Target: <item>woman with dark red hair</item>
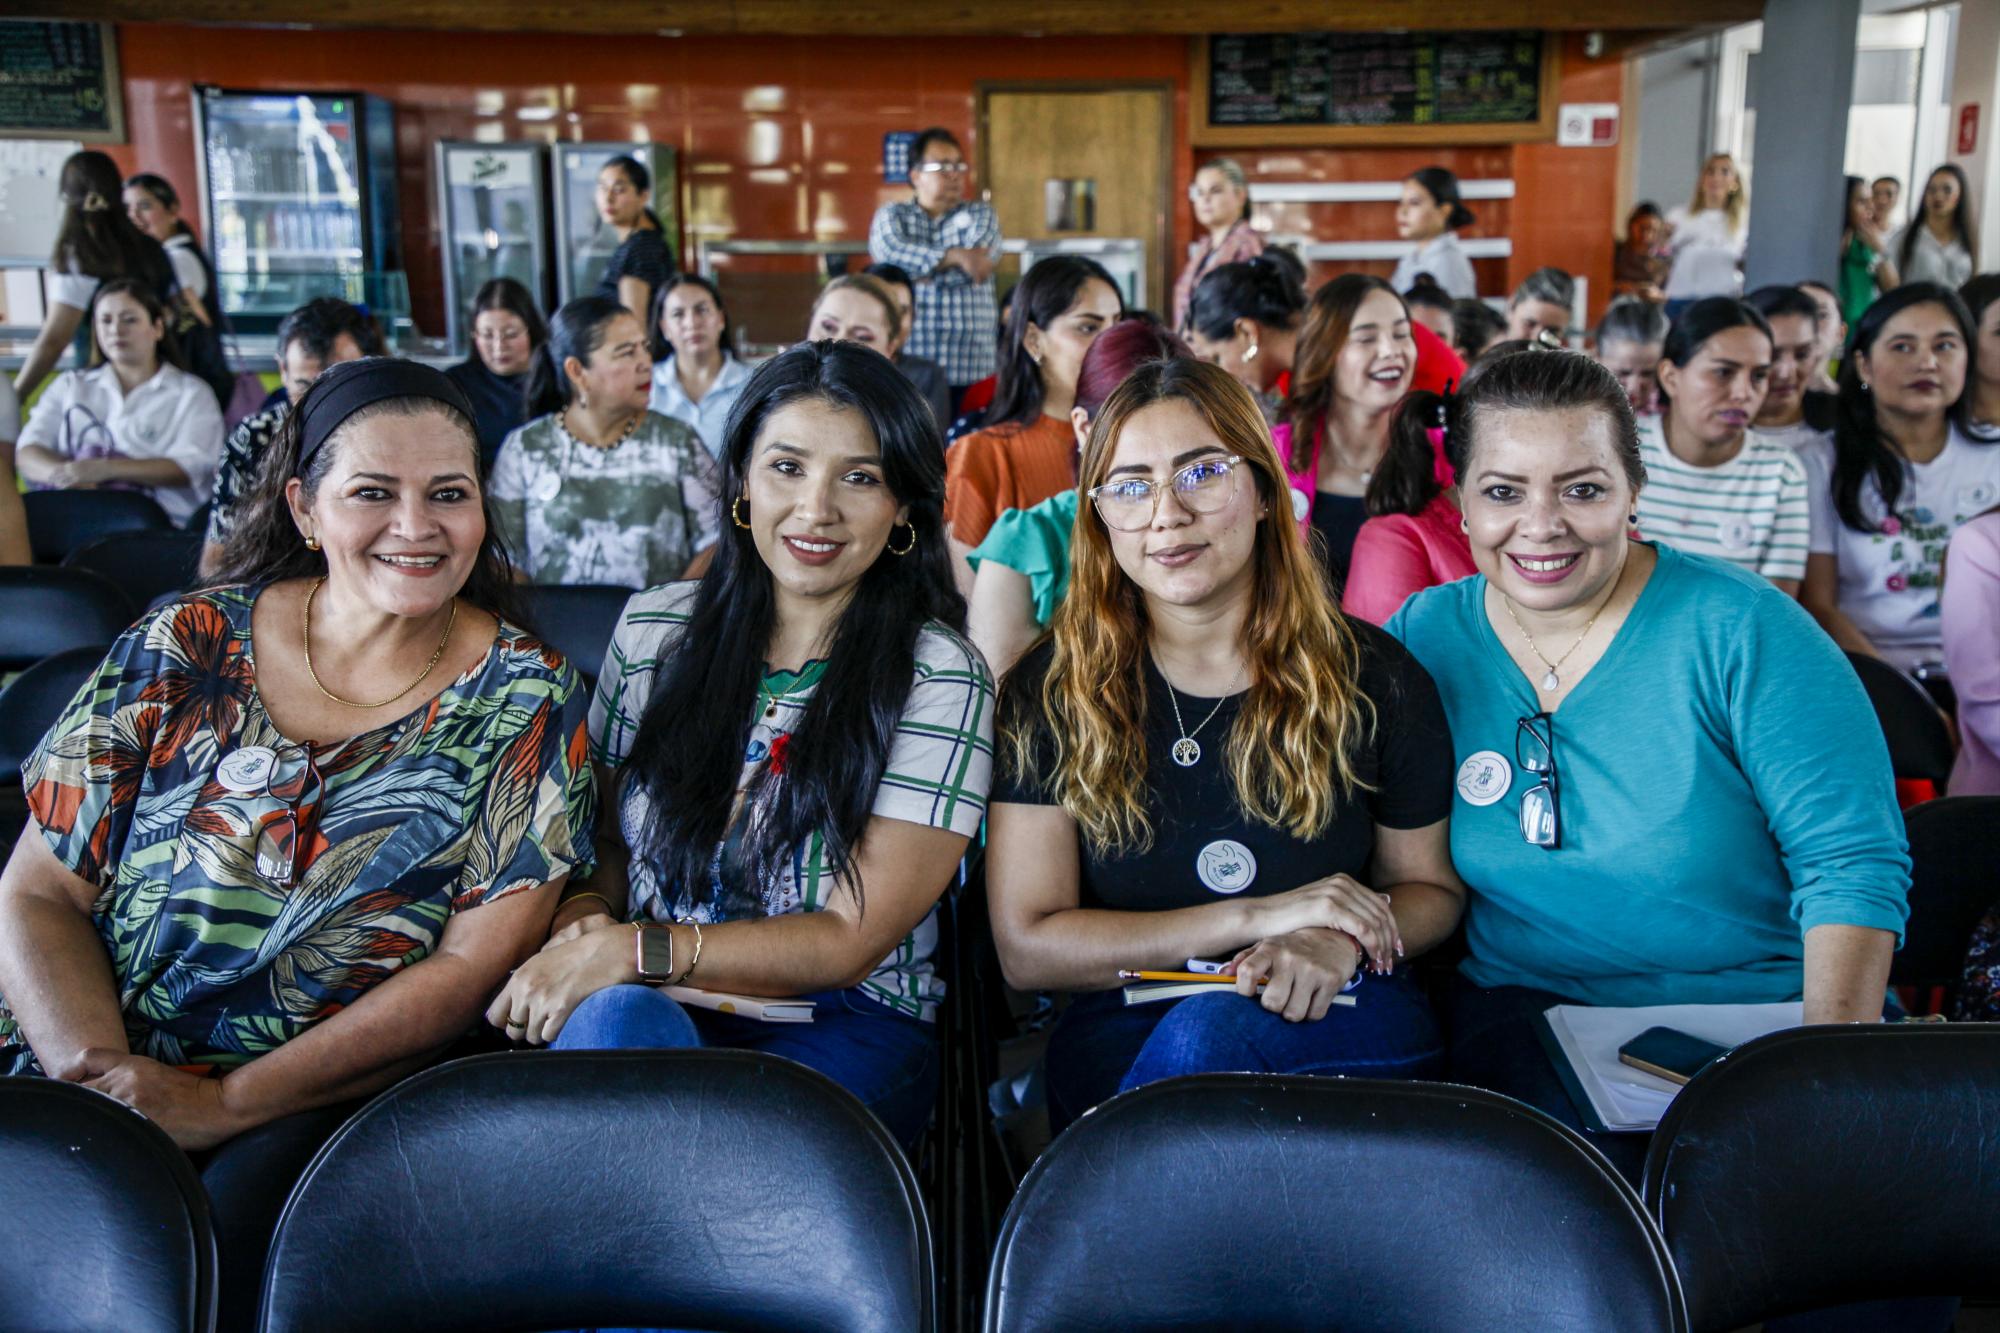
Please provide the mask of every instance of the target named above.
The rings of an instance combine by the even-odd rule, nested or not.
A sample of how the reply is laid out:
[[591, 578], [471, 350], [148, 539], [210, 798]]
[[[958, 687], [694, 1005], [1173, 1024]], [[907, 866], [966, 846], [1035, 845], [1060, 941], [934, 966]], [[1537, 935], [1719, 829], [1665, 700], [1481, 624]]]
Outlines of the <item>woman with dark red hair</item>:
[[[1068, 588], [1070, 538], [1078, 506], [1078, 493], [1073, 486], [1029, 508], [999, 514], [984, 540], [967, 556], [975, 571], [967, 630], [998, 678], [1010, 667], [1043, 631]], [[1131, 316], [1113, 325], [1097, 336], [1082, 360], [1070, 419], [1079, 452], [1087, 441], [1092, 418], [1130, 372], [1148, 361], [1193, 355], [1187, 346], [1150, 316]]]

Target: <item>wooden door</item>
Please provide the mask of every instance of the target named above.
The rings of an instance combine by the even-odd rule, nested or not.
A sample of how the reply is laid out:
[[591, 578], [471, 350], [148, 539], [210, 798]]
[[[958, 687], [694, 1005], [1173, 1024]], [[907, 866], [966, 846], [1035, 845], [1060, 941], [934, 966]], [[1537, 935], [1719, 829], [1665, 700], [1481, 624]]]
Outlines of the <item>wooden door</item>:
[[[987, 85], [980, 88], [980, 169], [1006, 237], [1032, 239], [1093, 236], [1140, 238], [1146, 243], [1146, 306], [1164, 313], [1171, 305], [1168, 244], [1171, 131], [1169, 93], [1163, 85], [1078, 87], [1073, 86]], [[1064, 191], [1063, 183], [1087, 183]]]

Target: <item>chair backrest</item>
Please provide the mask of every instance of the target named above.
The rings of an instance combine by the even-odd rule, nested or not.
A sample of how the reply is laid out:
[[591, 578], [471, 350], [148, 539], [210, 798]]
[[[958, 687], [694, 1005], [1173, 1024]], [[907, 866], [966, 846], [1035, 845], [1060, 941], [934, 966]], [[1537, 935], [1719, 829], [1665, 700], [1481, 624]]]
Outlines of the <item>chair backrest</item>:
[[136, 619], [133, 603], [119, 588], [101, 575], [86, 570], [41, 566], [0, 567], [0, 672], [17, 671], [52, 655], [77, 647], [108, 645]]
[[109, 644], [69, 649], [37, 662], [0, 688], [0, 777], [13, 778], [87, 678], [91, 677], [105, 656]]
[[155, 500], [140, 492], [104, 490], [53, 490], [30, 492], [23, 497], [33, 558], [39, 563], [57, 564], [73, 551], [111, 533], [138, 530], [162, 530], [172, 528], [171, 520]]
[[336, 1133], [304, 1173], [281, 1217], [266, 1270], [262, 1328], [290, 1333], [421, 1326], [438, 1333], [604, 1326], [924, 1333], [934, 1327], [934, 1268], [929, 1227], [911, 1168], [891, 1136], [859, 1102], [824, 1076], [788, 1061], [741, 1051], [708, 1050], [509, 1053], [464, 1058], [410, 1078], [372, 1102]]
[[1645, 1194], [1672, 1251], [1695, 1330], [1732, 1330], [1789, 1312], [1881, 1298], [2000, 1295], [2000, 1209], [1994, 1197], [2000, 1171], [2000, 1024], [1900, 1024], [1792, 1029], [1749, 1042], [1704, 1070], [1676, 1097], [1652, 1140], [1644, 1176]]
[[601, 672], [609, 642], [633, 590], [621, 585], [534, 585], [523, 590], [531, 619], [541, 639], [561, 652], [578, 672], [593, 682]]
[[1576, 1329], [1664, 1330], [1684, 1327], [1675, 1277], [1637, 1195], [1581, 1137], [1513, 1099], [1454, 1085], [1270, 1075], [1206, 1075], [1163, 1081], [1116, 1097], [1070, 1127], [1030, 1170], [1006, 1216], [987, 1283], [987, 1333], [1051, 1329], [1340, 1329], [1347, 1333], [1405, 1330]]
[[1955, 755], [1947, 722], [1923, 686], [1887, 662], [1871, 656], [1850, 652], [1848, 656], [1875, 710], [1889, 748], [1893, 771], [1897, 777], [1931, 781], [1942, 792], [1952, 769]]
[[1904, 813], [1912, 863], [1912, 881], [1904, 944], [1891, 961], [1891, 984], [1919, 986], [1956, 985], [1961, 979], [1971, 937], [1986, 913], [2000, 903], [2000, 796], [1944, 797], [1916, 805]]
[[146, 607], [162, 595], [180, 592], [195, 582], [204, 535], [179, 529], [164, 529], [110, 534], [72, 552], [61, 561], [65, 567], [86, 569], [102, 574], [123, 589], [136, 607]]
[[108, 1096], [43, 1077], [0, 1078], [0, 1242], [8, 1258], [0, 1267], [0, 1327], [30, 1329], [111, 1329], [181, 1333], [214, 1327], [216, 1247], [206, 1196], [186, 1155], [156, 1125]]

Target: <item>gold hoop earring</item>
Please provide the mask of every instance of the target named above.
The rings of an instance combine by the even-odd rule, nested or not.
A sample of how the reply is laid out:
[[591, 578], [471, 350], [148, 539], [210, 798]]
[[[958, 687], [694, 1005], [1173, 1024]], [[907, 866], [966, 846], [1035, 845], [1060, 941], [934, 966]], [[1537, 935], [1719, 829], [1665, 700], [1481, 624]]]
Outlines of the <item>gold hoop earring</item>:
[[[905, 523], [897, 525], [907, 528], [909, 533], [909, 539], [903, 547], [898, 548], [892, 544], [886, 546], [887, 550], [893, 555], [900, 557], [909, 555], [917, 543], [917, 533], [914, 525]], [[890, 533], [893, 537], [894, 527]]]
[[746, 497], [739, 495], [732, 504], [731, 515], [734, 525], [739, 528], [747, 530], [751, 528], [751, 524], [741, 511], [746, 502]]

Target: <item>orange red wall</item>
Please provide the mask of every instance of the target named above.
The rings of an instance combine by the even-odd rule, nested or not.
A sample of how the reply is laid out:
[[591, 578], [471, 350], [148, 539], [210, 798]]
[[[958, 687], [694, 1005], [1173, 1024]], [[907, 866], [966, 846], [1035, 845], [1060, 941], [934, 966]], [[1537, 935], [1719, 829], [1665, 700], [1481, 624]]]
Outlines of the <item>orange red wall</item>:
[[[396, 104], [405, 255], [417, 324], [429, 333], [443, 331], [442, 294], [433, 184], [435, 140], [480, 138], [495, 125], [506, 140], [653, 140], [680, 151], [686, 224], [745, 239], [862, 239], [876, 205], [907, 190], [881, 178], [882, 135], [941, 123], [960, 135], [976, 165], [976, 96], [979, 83], [1165, 81], [1175, 88], [1174, 198], [1181, 201], [1196, 161], [1186, 135], [1190, 45], [1183, 37], [898, 39], [669, 37], [214, 28], [167, 24], [121, 24], [118, 28], [130, 146], [110, 149], [127, 170], [158, 170], [192, 196], [197, 178], [191, 86], [373, 92]], [[1263, 174], [1262, 179], [1392, 179], [1425, 162], [1441, 161], [1464, 176], [1512, 175], [1520, 192], [1512, 207], [1488, 204], [1482, 221], [1515, 237], [1514, 257], [1481, 283], [1496, 294], [1542, 263], [1556, 263], [1593, 277], [1593, 291], [1607, 287], [1615, 229], [1616, 151], [1535, 144], [1499, 148], [1235, 153], [1296, 163], [1295, 174]], [[1587, 61], [1575, 41], [1566, 46], [1560, 93], [1565, 101], [1620, 101], [1623, 63]], [[1315, 219], [1316, 240], [1393, 236], [1389, 204], [1334, 206]], [[1193, 220], [1181, 203], [1173, 226], [1176, 257], [1192, 238]], [[555, 120], [521, 120], [518, 110], [554, 105]]]

